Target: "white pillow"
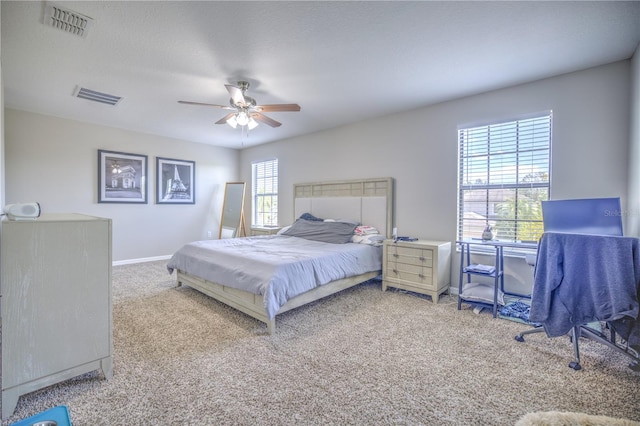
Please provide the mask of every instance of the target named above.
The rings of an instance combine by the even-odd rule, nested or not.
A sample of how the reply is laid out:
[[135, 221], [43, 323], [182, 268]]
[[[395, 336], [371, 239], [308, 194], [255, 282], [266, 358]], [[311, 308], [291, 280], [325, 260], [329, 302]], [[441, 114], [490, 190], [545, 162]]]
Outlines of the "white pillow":
[[353, 235], [351, 238], [351, 242], [355, 243], [372, 245], [375, 246], [382, 246], [385, 239], [385, 237], [381, 235], [377, 234], [370, 234], [366, 235]]
[[[493, 305], [494, 301], [494, 285], [472, 282], [464, 285], [460, 296], [463, 300], [479, 302]], [[497, 303], [504, 307], [504, 294], [499, 288], [498, 291]]]

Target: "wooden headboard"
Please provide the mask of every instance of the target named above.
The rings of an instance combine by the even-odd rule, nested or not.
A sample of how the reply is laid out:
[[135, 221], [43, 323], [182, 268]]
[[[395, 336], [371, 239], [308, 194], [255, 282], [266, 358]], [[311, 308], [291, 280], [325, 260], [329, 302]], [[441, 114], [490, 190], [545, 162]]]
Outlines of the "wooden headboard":
[[362, 224], [376, 227], [381, 234], [385, 234], [387, 238], [391, 237], [394, 223], [393, 218], [394, 183], [392, 178], [371, 178], [367, 179], [319, 182], [294, 184], [294, 220], [306, 212], [318, 217], [336, 219], [357, 220]]

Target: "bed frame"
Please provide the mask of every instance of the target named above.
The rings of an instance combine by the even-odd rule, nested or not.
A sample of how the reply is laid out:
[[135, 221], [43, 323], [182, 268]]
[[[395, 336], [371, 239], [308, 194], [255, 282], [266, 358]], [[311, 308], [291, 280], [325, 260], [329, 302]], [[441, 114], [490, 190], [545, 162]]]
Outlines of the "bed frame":
[[[393, 222], [393, 209], [394, 191], [392, 178], [374, 178], [368, 179], [294, 184], [294, 219], [307, 212], [319, 217], [339, 219], [355, 219], [361, 223], [375, 227], [388, 238], [392, 236]], [[273, 334], [276, 328], [275, 318], [269, 319], [265, 310], [263, 296], [215, 283], [178, 270], [177, 275], [177, 285], [187, 285], [266, 324], [268, 333]], [[362, 283], [377, 276], [381, 273], [376, 271], [335, 281], [315, 288], [291, 299], [279, 309], [277, 315]]]

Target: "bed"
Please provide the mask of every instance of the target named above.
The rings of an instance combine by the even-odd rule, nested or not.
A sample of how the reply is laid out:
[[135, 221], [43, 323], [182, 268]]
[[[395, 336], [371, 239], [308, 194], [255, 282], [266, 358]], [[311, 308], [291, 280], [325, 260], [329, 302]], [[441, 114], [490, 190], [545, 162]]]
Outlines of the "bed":
[[[318, 239], [305, 237], [307, 228], [312, 228], [312, 235], [317, 227], [339, 229], [340, 238], [348, 232], [348, 227], [341, 228], [342, 224], [352, 224], [357, 233], [365, 229], [378, 230], [378, 239], [391, 238], [393, 223], [393, 178], [371, 178], [367, 179], [294, 184], [294, 222], [290, 228], [274, 235], [218, 240], [197, 241], [185, 245], [174, 254], [167, 264], [169, 272], [176, 271], [178, 286], [187, 285], [260, 321], [265, 323], [269, 334], [275, 333], [277, 315], [362, 283], [380, 275], [382, 266], [382, 246], [369, 243], [336, 243], [330, 236], [331, 243], [324, 241], [324, 236]], [[305, 218], [337, 220], [334, 224], [311, 220]], [[321, 262], [329, 262], [334, 269]]]

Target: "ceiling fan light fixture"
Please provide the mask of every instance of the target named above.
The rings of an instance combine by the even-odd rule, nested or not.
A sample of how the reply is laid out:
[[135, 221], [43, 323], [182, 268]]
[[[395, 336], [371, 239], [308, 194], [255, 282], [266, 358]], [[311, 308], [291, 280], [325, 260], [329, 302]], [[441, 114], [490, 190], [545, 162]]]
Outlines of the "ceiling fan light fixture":
[[249, 129], [249, 130], [253, 130], [254, 128], [258, 126], [259, 123], [252, 117], [250, 117], [247, 125]]
[[226, 122], [233, 128], [237, 128], [238, 123], [236, 117], [236, 115], [232, 115]]
[[246, 111], [242, 110], [237, 113], [236, 118], [237, 124], [244, 126], [248, 124], [249, 122], [249, 117]]

